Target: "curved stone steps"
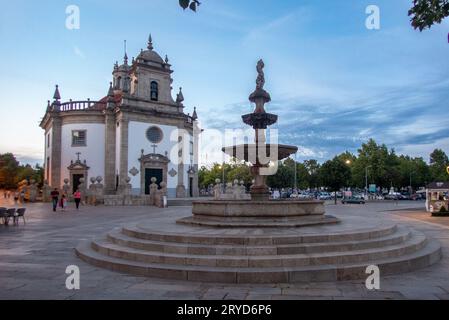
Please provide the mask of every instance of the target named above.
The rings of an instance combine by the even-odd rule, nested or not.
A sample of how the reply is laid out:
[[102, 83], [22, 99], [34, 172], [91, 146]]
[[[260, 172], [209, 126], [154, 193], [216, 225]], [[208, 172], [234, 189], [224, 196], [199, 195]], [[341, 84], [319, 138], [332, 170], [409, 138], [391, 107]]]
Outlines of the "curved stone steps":
[[208, 234], [203, 235], [190, 233], [180, 233], [160, 232], [139, 227], [134, 225], [123, 227], [121, 232], [126, 235], [135, 238], [146, 240], [152, 240], [164, 242], [183, 243], [210, 245], [271, 245], [294, 244], [307, 243], [353, 241], [358, 241], [383, 237], [392, 234], [397, 231], [397, 226], [393, 224], [381, 227], [371, 228], [349, 232], [314, 234], [300, 234], [284, 235], [280, 234], [267, 236], [261, 235], [253, 235], [249, 236], [237, 235], [218, 235], [212, 236]]
[[246, 217], [248, 218], [214, 218], [213, 216], [209, 217], [202, 216], [201, 218], [192, 217], [188, 217], [177, 220], [176, 223], [203, 227], [222, 228], [289, 228], [304, 227], [328, 224], [336, 224], [341, 221], [335, 217], [327, 215], [311, 215], [309, 216], [304, 216], [293, 218], [275, 218], [269, 219]]
[[426, 242], [426, 237], [421, 233], [413, 231], [413, 236], [402, 243], [375, 248], [351, 251], [314, 253], [310, 254], [280, 255], [251, 256], [243, 255], [203, 255], [175, 253], [169, 253], [136, 249], [121, 246], [110, 242], [106, 239], [97, 239], [92, 242], [92, 248], [102, 254], [118, 258], [148, 263], [158, 263], [176, 265], [185, 265], [219, 267], [239, 267], [243, 268], [250, 267], [289, 267], [304, 266], [326, 264], [337, 264], [370, 261], [378, 259], [389, 258], [411, 253], [419, 250], [425, 246]]
[[140, 239], [128, 236], [117, 230], [113, 230], [107, 234], [107, 239], [111, 242], [118, 245], [131, 248], [150, 251], [180, 254], [213, 255], [240, 255], [254, 256], [277, 255], [302, 254], [310, 253], [348, 251], [355, 250], [367, 249], [384, 246], [398, 244], [410, 238], [411, 234], [409, 229], [405, 227], [399, 227], [395, 233], [383, 237], [357, 241], [326, 242], [306, 243], [293, 244], [248, 246], [244, 245], [207, 245], [187, 243], [179, 243]]
[[102, 254], [93, 250], [89, 241], [83, 242], [76, 249], [76, 254], [85, 261], [96, 266], [105, 268], [115, 271], [145, 276], [170, 279], [208, 282], [231, 283], [271, 283], [275, 282], [282, 283], [310, 281], [334, 281], [366, 278], [365, 270], [368, 265], [375, 264], [381, 269], [381, 276], [392, 274], [407, 272], [426, 267], [438, 261], [441, 257], [441, 247], [437, 241], [431, 240], [422, 248], [411, 253], [405, 253], [399, 256], [366, 262], [346, 263], [338, 265], [329, 264], [298, 267], [242, 268], [233, 268], [180, 265], [172, 265], [152, 263], [146, 263], [121, 259]]

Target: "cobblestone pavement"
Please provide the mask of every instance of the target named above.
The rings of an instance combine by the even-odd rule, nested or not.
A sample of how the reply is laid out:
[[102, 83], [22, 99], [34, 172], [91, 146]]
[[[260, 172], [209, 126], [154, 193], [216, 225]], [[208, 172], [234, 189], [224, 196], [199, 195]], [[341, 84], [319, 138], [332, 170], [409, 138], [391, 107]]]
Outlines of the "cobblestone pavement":
[[[237, 285], [185, 282], [138, 277], [117, 273], [94, 267], [75, 257], [74, 248], [81, 241], [104, 233], [120, 225], [144, 220], [151, 221], [151, 218], [169, 215], [175, 218], [189, 215], [190, 207], [173, 207], [166, 209], [147, 207], [82, 207], [78, 213], [73, 207], [62, 213], [53, 213], [49, 204], [40, 203], [27, 205], [27, 225], [5, 227], [0, 224], [0, 299], [210, 299], [249, 299], [253, 300], [270, 299], [276, 300], [281, 299], [449, 299], [449, 226], [447, 219], [431, 218], [427, 213], [415, 209], [424, 206], [422, 202], [387, 202], [369, 203], [365, 205], [327, 205], [327, 212], [342, 218], [346, 215], [357, 215], [375, 217], [411, 226], [440, 241], [443, 247], [443, 259], [436, 265], [411, 273], [385, 277], [381, 277], [381, 290], [369, 291], [365, 288], [364, 281], [260, 285]], [[81, 272], [81, 288], [75, 292], [65, 289], [66, 271], [67, 265], [78, 265]], [[0, 206], [14, 206], [10, 202], [0, 199]]]

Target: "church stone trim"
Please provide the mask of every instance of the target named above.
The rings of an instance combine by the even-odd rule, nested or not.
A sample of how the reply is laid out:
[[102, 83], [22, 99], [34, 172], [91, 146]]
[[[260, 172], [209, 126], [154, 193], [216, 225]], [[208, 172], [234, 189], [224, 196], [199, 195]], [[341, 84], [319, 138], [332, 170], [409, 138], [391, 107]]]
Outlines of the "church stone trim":
[[170, 161], [167, 157], [159, 154], [153, 154], [155, 153], [144, 155], [142, 149], [142, 154], [139, 159], [140, 165], [141, 191], [141, 195], [145, 195], [145, 179], [146, 169], [162, 169], [162, 181], [167, 184], [168, 178], [167, 180], [168, 170], [168, 165]]
[[69, 174], [70, 186], [74, 187], [74, 175], [83, 175], [84, 180], [84, 184], [82, 185], [86, 186], [81, 191], [84, 192], [86, 191], [86, 187], [89, 178], [88, 173], [90, 168], [87, 166], [86, 162], [81, 162], [78, 158], [78, 160], [74, 162], [72, 161], [70, 165], [66, 168], [69, 170]]
[[56, 114], [52, 116], [52, 135], [51, 140], [52, 140], [51, 144], [52, 148], [51, 149], [50, 162], [52, 175], [51, 176], [51, 186], [55, 188], [61, 188], [61, 151], [62, 153], [61, 147], [62, 131], [61, 118]]

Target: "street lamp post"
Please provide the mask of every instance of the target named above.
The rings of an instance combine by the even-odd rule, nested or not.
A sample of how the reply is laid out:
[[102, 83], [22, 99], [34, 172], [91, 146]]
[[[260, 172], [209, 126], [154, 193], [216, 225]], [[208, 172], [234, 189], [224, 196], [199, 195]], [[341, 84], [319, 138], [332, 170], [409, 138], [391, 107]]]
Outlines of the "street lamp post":
[[295, 166], [294, 182], [294, 193], [297, 194], [297, 166], [296, 157], [297, 153], [295, 153], [294, 168]]
[[366, 167], [365, 170], [365, 198], [367, 198], [368, 190], [368, 168], [372, 167], [372, 165], [370, 165]]

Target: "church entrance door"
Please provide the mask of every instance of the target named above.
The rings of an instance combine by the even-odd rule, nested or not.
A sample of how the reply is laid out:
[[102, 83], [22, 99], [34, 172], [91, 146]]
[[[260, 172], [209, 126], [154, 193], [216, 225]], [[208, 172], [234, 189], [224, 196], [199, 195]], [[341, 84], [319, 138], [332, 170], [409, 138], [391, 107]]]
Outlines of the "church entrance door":
[[77, 190], [81, 182], [80, 181], [81, 178], [84, 178], [84, 175], [82, 174], [73, 174], [73, 193]]
[[145, 171], [145, 194], [150, 194], [150, 190], [149, 187], [151, 183], [151, 178], [154, 177], [157, 179], [156, 183], [159, 187], [160, 184], [163, 180], [163, 169], [156, 169], [146, 168]]

